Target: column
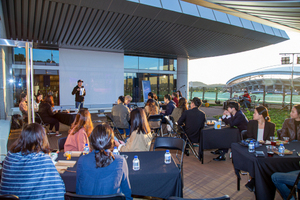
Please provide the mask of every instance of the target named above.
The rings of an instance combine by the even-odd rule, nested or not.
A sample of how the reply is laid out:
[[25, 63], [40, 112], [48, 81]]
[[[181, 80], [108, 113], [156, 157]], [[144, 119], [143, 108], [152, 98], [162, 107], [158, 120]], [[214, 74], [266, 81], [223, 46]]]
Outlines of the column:
[[189, 99], [189, 89], [188, 72], [188, 58], [178, 57], [177, 60], [177, 90], [180, 90], [182, 93], [183, 97], [187, 98], [188, 101]]

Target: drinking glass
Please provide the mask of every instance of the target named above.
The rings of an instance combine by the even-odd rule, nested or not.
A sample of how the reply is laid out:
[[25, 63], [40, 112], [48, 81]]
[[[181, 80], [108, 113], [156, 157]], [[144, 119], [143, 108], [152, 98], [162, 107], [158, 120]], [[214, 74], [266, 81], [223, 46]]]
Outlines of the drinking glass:
[[266, 146], [267, 150], [268, 157], [273, 157], [274, 153], [272, 149], [274, 148], [270, 145], [268, 145]]

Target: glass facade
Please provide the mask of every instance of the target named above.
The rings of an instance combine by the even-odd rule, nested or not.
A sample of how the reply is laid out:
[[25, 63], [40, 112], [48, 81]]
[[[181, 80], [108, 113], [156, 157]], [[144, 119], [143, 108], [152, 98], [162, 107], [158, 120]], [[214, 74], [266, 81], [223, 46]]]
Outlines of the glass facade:
[[[59, 51], [57, 50], [51, 50], [37, 49], [33, 49], [33, 64], [35, 65], [39, 65], [58, 66], [59, 64]], [[25, 48], [19, 48], [15, 47], [14, 49], [13, 47], [13, 63], [16, 64], [21, 64], [25, 65], [26, 56], [25, 52]]]
[[[55, 105], [59, 105], [60, 104], [59, 99], [59, 71], [57, 70], [43, 70], [35, 69], [34, 72], [34, 94], [36, 95], [39, 89], [42, 94], [44, 98], [47, 93], [52, 93]], [[20, 95], [22, 92], [27, 93], [26, 86], [26, 69], [13, 69], [13, 92], [14, 106], [18, 108], [20, 100]]]
[[[133, 102], [139, 102], [143, 101], [142, 80], [150, 81], [151, 91], [157, 95], [159, 100], [163, 102], [163, 96], [166, 94], [170, 94], [174, 91], [176, 91], [176, 83], [177, 75], [176, 77], [177, 65], [177, 59], [161, 58], [146, 57], [136, 56], [129, 56], [125, 55], [124, 58], [124, 66], [125, 70], [124, 77], [124, 95], [129, 95], [133, 97]], [[131, 72], [134, 68], [136, 72]], [[147, 71], [147, 73], [144, 72]]]

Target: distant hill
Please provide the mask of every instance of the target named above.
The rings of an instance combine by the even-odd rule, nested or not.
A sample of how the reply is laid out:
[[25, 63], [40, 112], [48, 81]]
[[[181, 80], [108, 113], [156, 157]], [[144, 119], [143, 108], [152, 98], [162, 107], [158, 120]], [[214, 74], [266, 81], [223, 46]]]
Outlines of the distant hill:
[[200, 87], [223, 87], [227, 85], [225, 84], [209, 84], [209, 85], [202, 82], [196, 81], [193, 81], [189, 82], [189, 87], [197, 88]]

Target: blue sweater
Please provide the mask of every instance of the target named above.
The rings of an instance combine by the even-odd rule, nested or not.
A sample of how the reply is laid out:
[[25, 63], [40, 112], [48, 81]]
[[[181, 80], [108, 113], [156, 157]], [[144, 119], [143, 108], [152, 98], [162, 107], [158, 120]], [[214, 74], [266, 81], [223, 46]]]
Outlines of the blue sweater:
[[131, 188], [128, 175], [128, 168], [127, 163], [124, 157], [117, 155], [114, 160], [109, 166], [100, 168], [96, 168], [95, 152], [93, 150], [91, 153], [80, 157], [77, 163], [76, 194], [85, 195], [106, 195], [120, 193], [124, 193], [127, 199], [132, 199], [131, 194]]
[[65, 186], [49, 155], [42, 152], [38, 153], [32, 153], [27, 155], [23, 155], [19, 152], [20, 153], [14, 153], [8, 152], [8, 153], [4, 161], [2, 176], [0, 187], [0, 194], [12, 194], [16, 195], [21, 199], [64, 199]]

